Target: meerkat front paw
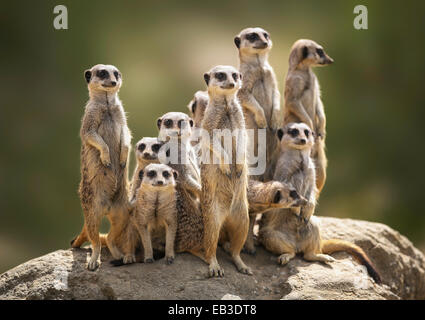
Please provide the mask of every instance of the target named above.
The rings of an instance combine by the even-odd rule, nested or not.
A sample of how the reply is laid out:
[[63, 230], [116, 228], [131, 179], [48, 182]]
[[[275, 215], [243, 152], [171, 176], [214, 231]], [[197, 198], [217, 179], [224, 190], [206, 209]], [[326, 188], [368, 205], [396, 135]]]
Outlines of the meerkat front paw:
[[294, 256], [295, 255], [289, 254], [283, 254], [278, 257], [278, 263], [281, 265], [286, 265]]
[[173, 257], [175, 256], [168, 256], [170, 257], [166, 257], [166, 264], [169, 265], [173, 263], [175, 258]]
[[229, 178], [231, 178], [231, 170], [229, 164], [221, 164], [220, 167], [221, 172]]
[[245, 266], [245, 267], [238, 268], [238, 271], [241, 273], [249, 275], [253, 275], [252, 269], [249, 267]]
[[95, 271], [100, 265], [100, 261], [98, 260], [90, 260], [88, 263], [87, 269], [91, 271]]
[[221, 266], [217, 263], [213, 264], [210, 264], [209, 269], [209, 274], [208, 272], [209, 277], [223, 277], [224, 275], [224, 270], [220, 267]]
[[255, 120], [258, 127], [258, 128], [262, 129], [263, 128], [267, 128], [268, 124], [267, 125], [267, 121], [265, 117], [264, 112], [261, 114], [256, 115]]
[[126, 264], [131, 264], [136, 262], [136, 258], [134, 254], [128, 254], [123, 257], [123, 263]]
[[336, 259], [329, 255], [325, 255], [324, 253], [323, 258], [323, 262], [335, 262], [336, 260]]
[[100, 156], [101, 161], [104, 166], [108, 168], [112, 167], [111, 166], [111, 161], [109, 151], [107, 152], [102, 152]]

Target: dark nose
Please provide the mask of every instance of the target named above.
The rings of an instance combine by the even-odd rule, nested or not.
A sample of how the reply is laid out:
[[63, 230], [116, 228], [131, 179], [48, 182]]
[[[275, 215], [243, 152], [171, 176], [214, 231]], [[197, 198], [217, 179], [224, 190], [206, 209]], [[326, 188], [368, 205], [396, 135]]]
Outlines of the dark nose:
[[306, 140], [305, 139], [301, 139], [300, 142], [302, 144], [306, 144]]
[[150, 155], [150, 154], [146, 152], [144, 153], [143, 154], [144, 157], [149, 157]]
[[290, 191], [290, 197], [294, 199], [299, 199], [299, 197], [298, 193], [294, 190]]
[[229, 86], [229, 88], [234, 88], [235, 87], [234, 83], [230, 83]]
[[111, 85], [114, 86], [116, 86], [116, 81], [111, 81]]
[[157, 184], [159, 185], [163, 185], [164, 184], [163, 181], [158, 181]]

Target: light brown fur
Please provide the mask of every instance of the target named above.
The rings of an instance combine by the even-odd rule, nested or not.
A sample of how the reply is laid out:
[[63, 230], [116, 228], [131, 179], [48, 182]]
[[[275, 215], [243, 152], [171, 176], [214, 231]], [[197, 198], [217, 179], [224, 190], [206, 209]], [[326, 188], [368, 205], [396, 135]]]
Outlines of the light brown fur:
[[189, 102], [188, 106], [187, 106], [191, 114], [191, 116], [194, 122], [194, 126], [198, 128], [201, 128], [201, 126], [205, 111], [208, 104], [209, 99], [208, 94], [206, 91], [197, 91], [194, 95], [193, 99]]
[[324, 52], [322, 47], [315, 42], [310, 40], [300, 39], [292, 47], [289, 59], [289, 70], [286, 78], [285, 91], [285, 101], [284, 124], [295, 122], [302, 122], [307, 124], [316, 134], [316, 141], [315, 146], [312, 152], [312, 156], [316, 166], [316, 184], [319, 194], [324, 186], [326, 179], [327, 158], [325, 152], [326, 125], [326, 121], [324, 109], [320, 96], [320, 89], [318, 80], [312, 70], [312, 67], [329, 65], [334, 61]]
[[[240, 74], [234, 67], [217, 66], [204, 75], [208, 87], [209, 101], [202, 123], [202, 128], [208, 131], [213, 141], [204, 141], [208, 146], [209, 155], [215, 155], [220, 159], [219, 164], [201, 164], [201, 178], [202, 184], [201, 205], [204, 222], [204, 241], [205, 257], [209, 267], [209, 276], [223, 276], [224, 272], [217, 262], [216, 251], [221, 230], [223, 227], [230, 241], [230, 253], [238, 270], [243, 273], [252, 274], [251, 269], [245, 265], [240, 256], [240, 252], [247, 237], [249, 223], [247, 193], [248, 178], [246, 161], [245, 157], [246, 147], [245, 124], [241, 107], [236, 97], [236, 93], [241, 85]], [[228, 129], [232, 132], [236, 129], [240, 130], [238, 138], [232, 137], [232, 155], [219, 152], [216, 148], [220, 146], [224, 148], [221, 141], [214, 141], [213, 129]], [[240, 154], [238, 162], [235, 154]]]
[[122, 254], [116, 246], [115, 240], [119, 237], [123, 229], [128, 222], [128, 189], [127, 164], [131, 138], [131, 134], [127, 126], [125, 113], [117, 94], [122, 82], [121, 74], [114, 66], [106, 65], [96, 65], [84, 73], [88, 84], [90, 99], [86, 106], [80, 133], [82, 142], [81, 155], [81, 179], [79, 192], [85, 219], [84, 226], [81, 233], [72, 243], [72, 247], [80, 247], [85, 241], [90, 240], [92, 247], [92, 254], [88, 266], [88, 270], [94, 270], [100, 265], [100, 257], [101, 239], [99, 235], [99, 228], [102, 217], [107, 216], [111, 226], [106, 242], [114, 258], [121, 258]]

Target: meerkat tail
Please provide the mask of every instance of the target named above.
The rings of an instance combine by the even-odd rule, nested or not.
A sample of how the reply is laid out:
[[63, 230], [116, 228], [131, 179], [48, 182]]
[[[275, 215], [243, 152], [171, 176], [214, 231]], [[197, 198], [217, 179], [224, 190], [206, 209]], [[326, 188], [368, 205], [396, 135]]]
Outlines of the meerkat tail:
[[375, 267], [366, 254], [360, 247], [354, 244], [347, 241], [340, 240], [334, 239], [329, 240], [322, 240], [321, 247], [322, 245], [322, 252], [326, 254], [330, 254], [334, 252], [345, 251], [351, 254], [357, 260], [362, 264], [366, 266], [367, 270], [370, 275], [378, 284], [382, 283], [381, 278], [378, 272]]

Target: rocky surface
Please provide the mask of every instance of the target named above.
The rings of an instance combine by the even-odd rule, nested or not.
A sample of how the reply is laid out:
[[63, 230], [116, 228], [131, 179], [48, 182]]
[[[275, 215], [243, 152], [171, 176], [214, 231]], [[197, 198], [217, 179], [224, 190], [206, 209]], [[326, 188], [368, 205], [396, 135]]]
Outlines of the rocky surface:
[[173, 265], [166, 265], [164, 259], [157, 260], [152, 264], [136, 264], [118, 267], [112, 267], [108, 262], [111, 258], [106, 249], [102, 253], [102, 265], [96, 272], [86, 271], [86, 262], [90, 254], [90, 249], [75, 249], [59, 250], [20, 265], [0, 275], [0, 299], [239, 299], [321, 299], [425, 299], [425, 257], [410, 241], [396, 231], [382, 224], [346, 219], [320, 218], [324, 238], [337, 238], [352, 241], [363, 248], [377, 267], [383, 279], [383, 285], [378, 285], [366, 274], [366, 269], [344, 252], [332, 254], [338, 261], [328, 264], [306, 262], [299, 256], [283, 267], [277, 265], [275, 256], [258, 247], [256, 256], [242, 255], [244, 260], [255, 271], [253, 276], [239, 274], [231, 262], [230, 257], [219, 248], [218, 259], [225, 271], [225, 277], [217, 279], [206, 279], [207, 265], [199, 259], [189, 254], [178, 254]]

